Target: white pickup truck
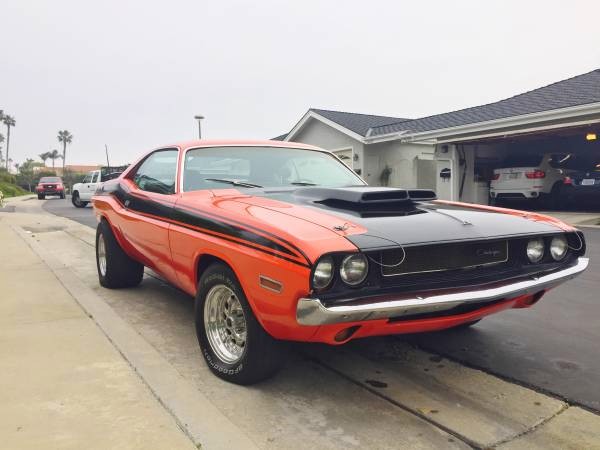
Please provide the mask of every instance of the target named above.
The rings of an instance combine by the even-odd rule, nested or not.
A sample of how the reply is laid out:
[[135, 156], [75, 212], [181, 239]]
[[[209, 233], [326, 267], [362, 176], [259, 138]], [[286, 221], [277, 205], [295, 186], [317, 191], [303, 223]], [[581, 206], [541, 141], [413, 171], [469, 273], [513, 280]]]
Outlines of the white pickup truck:
[[80, 208], [84, 208], [89, 203], [97, 188], [100, 184], [106, 181], [117, 177], [122, 172], [121, 168], [115, 168], [115, 171], [104, 171], [99, 169], [88, 172], [82, 182], [74, 184], [72, 190], [72, 202], [75, 207]]

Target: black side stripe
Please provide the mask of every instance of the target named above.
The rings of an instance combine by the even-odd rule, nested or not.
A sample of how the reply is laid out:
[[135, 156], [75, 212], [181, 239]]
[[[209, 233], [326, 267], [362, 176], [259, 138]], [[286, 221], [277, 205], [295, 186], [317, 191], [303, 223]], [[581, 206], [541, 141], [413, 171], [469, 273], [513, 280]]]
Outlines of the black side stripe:
[[[132, 194], [120, 184], [118, 189], [113, 193], [117, 200], [126, 208], [144, 214], [154, 216], [167, 222], [193, 231], [207, 234], [239, 244], [305, 267], [311, 268], [310, 262], [302, 252], [298, 255], [274, 241], [248, 230], [201, 214], [148, 199], [142, 199]], [[307, 264], [256, 246], [251, 244], [255, 244], [293, 256], [298, 257], [302, 256], [307, 260]], [[219, 233], [239, 239], [246, 242], [241, 242], [214, 233]]]

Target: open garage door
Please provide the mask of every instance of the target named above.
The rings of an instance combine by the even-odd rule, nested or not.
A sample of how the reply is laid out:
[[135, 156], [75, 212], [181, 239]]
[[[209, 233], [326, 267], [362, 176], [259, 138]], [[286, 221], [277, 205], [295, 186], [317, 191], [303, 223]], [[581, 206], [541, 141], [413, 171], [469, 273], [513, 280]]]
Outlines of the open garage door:
[[587, 125], [580, 127], [567, 127], [544, 132], [531, 133], [456, 143], [455, 145], [463, 174], [458, 182], [461, 200], [470, 202], [495, 204], [522, 207], [526, 209], [534, 208], [555, 209], [600, 209], [600, 125], [596, 126]]

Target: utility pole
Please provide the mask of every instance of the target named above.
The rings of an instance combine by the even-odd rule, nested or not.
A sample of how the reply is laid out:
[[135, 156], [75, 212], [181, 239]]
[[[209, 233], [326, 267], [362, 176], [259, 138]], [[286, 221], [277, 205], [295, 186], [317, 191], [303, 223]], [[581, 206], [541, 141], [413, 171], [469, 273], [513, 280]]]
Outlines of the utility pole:
[[107, 144], [105, 144], [105, 149], [107, 164], [108, 168], [110, 168], [109, 158]]
[[197, 115], [193, 117], [198, 121], [198, 138], [201, 139], [202, 139], [201, 125], [201, 122], [205, 117], [201, 115]]

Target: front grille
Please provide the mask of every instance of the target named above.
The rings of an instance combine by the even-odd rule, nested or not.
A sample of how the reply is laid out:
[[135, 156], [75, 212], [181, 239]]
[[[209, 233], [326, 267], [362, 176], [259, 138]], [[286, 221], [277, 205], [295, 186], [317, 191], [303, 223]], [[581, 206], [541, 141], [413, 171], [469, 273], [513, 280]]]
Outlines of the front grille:
[[402, 263], [398, 264], [403, 258], [403, 249], [394, 249], [381, 252], [381, 271], [384, 276], [406, 275], [411, 274], [444, 271], [500, 264], [508, 261], [509, 257], [508, 240], [495, 241], [465, 242], [449, 244], [408, 247], [404, 248], [405, 255]]

